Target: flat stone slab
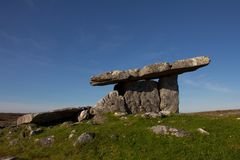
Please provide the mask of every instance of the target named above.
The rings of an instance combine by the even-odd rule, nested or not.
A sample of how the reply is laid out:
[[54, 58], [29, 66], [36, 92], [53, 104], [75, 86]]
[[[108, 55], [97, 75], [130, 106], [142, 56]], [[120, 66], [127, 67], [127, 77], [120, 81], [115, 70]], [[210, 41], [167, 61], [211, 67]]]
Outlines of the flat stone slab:
[[22, 116], [17, 119], [17, 125], [29, 123], [32, 123], [40, 125], [48, 125], [62, 122], [67, 121], [77, 121], [77, 118], [80, 112], [87, 109], [89, 107], [80, 107], [78, 108], [68, 108], [60, 109], [52, 111], [47, 112], [35, 113], [30, 113]]
[[93, 76], [91, 78], [90, 84], [94, 86], [99, 86], [112, 84], [129, 81], [135, 81], [139, 80], [152, 79], [159, 78], [165, 76], [181, 74], [185, 72], [189, 72], [194, 71], [209, 64], [210, 62], [210, 58], [205, 56], [201, 56], [203, 57], [198, 57], [176, 61], [172, 63], [163, 62], [165, 63], [159, 63], [148, 65], [140, 69], [132, 69], [124, 71], [114, 70], [116, 71], [106, 72], [99, 75]]

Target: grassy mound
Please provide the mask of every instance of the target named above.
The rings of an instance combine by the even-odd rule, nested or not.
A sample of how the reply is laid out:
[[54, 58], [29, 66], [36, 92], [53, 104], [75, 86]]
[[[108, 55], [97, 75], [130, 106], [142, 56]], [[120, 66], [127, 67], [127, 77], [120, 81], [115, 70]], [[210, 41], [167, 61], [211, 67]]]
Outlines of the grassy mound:
[[[159, 160], [195, 160], [206, 159], [217, 160], [221, 159], [232, 160], [239, 159], [240, 155], [240, 120], [236, 120], [236, 116], [218, 117], [220, 116], [191, 115], [174, 115], [166, 118], [146, 119], [139, 117], [131, 116], [127, 116], [127, 119], [122, 119], [109, 114], [104, 124], [97, 125], [88, 122], [72, 125], [60, 125], [48, 127], [41, 127], [44, 131], [38, 135], [30, 136], [24, 136], [26, 131], [26, 126], [21, 126], [17, 128], [5, 128], [0, 134], [0, 157], [9, 156], [15, 156], [27, 160], [80, 160], [88, 159], [124, 160], [128, 159]], [[191, 137], [178, 138], [178, 137], [163, 135], [157, 135], [151, 132], [150, 127], [159, 124], [171, 126], [179, 129], [183, 129], [192, 133]], [[78, 136], [85, 132], [92, 132], [96, 133], [95, 139], [83, 145], [73, 146]], [[48, 147], [44, 147], [35, 142], [37, 138], [39, 139], [54, 135], [54, 143]], [[203, 128], [208, 131], [211, 135], [203, 135], [197, 131], [197, 128]], [[71, 139], [68, 138], [72, 130], [77, 130]], [[8, 144], [13, 140], [17, 140], [17, 144]]]

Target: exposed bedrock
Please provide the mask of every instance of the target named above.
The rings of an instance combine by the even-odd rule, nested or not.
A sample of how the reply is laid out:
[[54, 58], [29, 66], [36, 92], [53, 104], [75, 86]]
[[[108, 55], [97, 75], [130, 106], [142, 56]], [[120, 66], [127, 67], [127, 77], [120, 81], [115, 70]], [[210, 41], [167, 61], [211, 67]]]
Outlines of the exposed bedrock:
[[179, 111], [179, 97], [178, 80], [178, 76], [176, 75], [171, 75], [173, 76], [163, 77], [160, 79], [159, 80], [159, 84], [160, 102], [160, 110], [166, 111], [170, 111], [173, 113], [178, 113]]
[[198, 57], [176, 61], [172, 63], [163, 62], [165, 63], [159, 63], [148, 65], [140, 69], [132, 69], [124, 71], [114, 70], [116, 71], [106, 72], [99, 75], [93, 76], [91, 78], [90, 84], [94, 86], [98, 86], [112, 84], [125, 82], [142, 80], [149, 79], [153, 79], [171, 75], [181, 74], [181, 73], [193, 71], [198, 69], [209, 64], [210, 63], [210, 59], [205, 56], [201, 56], [203, 57]]

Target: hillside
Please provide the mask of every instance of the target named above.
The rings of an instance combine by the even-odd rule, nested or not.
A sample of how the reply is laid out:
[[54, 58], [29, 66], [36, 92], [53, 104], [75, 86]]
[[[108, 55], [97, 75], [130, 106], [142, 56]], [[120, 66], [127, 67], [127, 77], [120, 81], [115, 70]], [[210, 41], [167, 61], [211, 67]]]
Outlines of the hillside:
[[[108, 114], [96, 121], [92, 120], [79, 123], [66, 123], [53, 126], [40, 126], [43, 130], [41, 133], [29, 136], [28, 130], [29, 126], [32, 128], [39, 128], [39, 126], [32, 125], [22, 125], [18, 127], [12, 127], [4, 128], [0, 134], [0, 157], [14, 156], [19, 159], [30, 160], [44, 160], [51, 159], [55, 160], [102, 159], [160, 159], [173, 160], [171, 159], [183, 160], [187, 159], [192, 160], [209, 159], [213, 160], [216, 159], [237, 160], [240, 156], [240, 122], [237, 115], [220, 116], [200, 114], [200, 115], [193, 114], [174, 115], [162, 118], [143, 118], [140, 116], [130, 116], [118, 117]], [[159, 124], [173, 127], [187, 131], [191, 135], [184, 137], [178, 137], [171, 135], [161, 135], [153, 133], [149, 128]], [[90, 132], [95, 134], [93, 139], [86, 143], [74, 146], [78, 136], [85, 132]], [[202, 134], [197, 131], [198, 128], [202, 128], [207, 131], [209, 135]], [[38, 143], [47, 136], [51, 140], [46, 143]]]

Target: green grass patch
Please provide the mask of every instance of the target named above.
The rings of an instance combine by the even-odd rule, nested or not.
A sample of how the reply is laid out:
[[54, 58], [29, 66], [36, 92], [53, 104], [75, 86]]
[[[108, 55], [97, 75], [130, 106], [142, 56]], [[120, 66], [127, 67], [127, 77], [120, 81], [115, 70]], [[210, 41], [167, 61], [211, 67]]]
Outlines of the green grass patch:
[[[44, 133], [30, 137], [22, 135], [26, 132], [26, 126], [21, 126], [16, 129], [12, 128], [5, 128], [0, 135], [0, 156], [15, 156], [27, 160], [50, 160], [77, 160], [81, 159], [118, 160], [136, 160], [140, 159], [147, 160], [160, 160], [203, 160], [207, 159], [216, 160], [222, 159], [227, 160], [238, 160], [240, 156], [240, 122], [234, 116], [224, 117], [189, 115], [174, 115], [166, 118], [144, 119], [140, 117], [128, 116], [128, 118], [124, 120], [113, 116], [109, 114], [105, 123], [98, 125], [94, 125], [90, 123], [81, 123], [73, 126], [63, 127], [60, 125], [49, 127], [41, 127], [44, 129]], [[178, 138], [173, 136], [157, 135], [151, 132], [149, 128], [154, 125], [158, 125], [160, 120], [161, 124], [170, 126], [188, 131], [192, 133], [191, 137]], [[73, 144], [76, 140], [76, 138], [84, 132], [92, 132], [96, 133], [95, 138], [90, 142], [84, 145], [74, 147]], [[54, 134], [55, 139], [53, 145], [50, 147], [43, 147], [36, 143], [34, 139], [40, 139]], [[211, 134], [207, 136], [197, 132], [197, 128], [202, 128], [208, 131]], [[76, 130], [75, 136], [70, 140], [68, 137], [72, 130]], [[17, 140], [17, 144], [13, 145], [9, 145], [9, 141]], [[13, 132], [9, 135], [9, 131]]]

